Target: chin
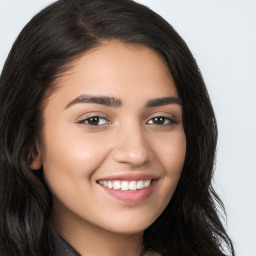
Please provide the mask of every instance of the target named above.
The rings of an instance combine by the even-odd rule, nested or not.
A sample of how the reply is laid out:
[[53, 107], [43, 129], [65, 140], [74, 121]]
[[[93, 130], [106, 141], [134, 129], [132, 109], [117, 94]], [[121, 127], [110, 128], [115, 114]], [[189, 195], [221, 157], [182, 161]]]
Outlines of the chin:
[[145, 218], [146, 213], [143, 215], [139, 217], [141, 218], [130, 217], [132, 218], [124, 218], [122, 221], [121, 218], [116, 221], [113, 218], [110, 222], [109, 220], [108, 222], [104, 229], [113, 233], [120, 234], [127, 234], [125, 235], [131, 234], [135, 234], [143, 232], [154, 222], [156, 218], [151, 217], [147, 216], [150, 218]]

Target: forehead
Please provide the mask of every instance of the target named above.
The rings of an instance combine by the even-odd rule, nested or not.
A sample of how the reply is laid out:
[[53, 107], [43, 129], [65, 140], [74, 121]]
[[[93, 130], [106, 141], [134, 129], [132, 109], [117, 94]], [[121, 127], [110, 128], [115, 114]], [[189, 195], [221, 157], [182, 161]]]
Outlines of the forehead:
[[64, 98], [72, 95], [77, 97], [80, 94], [92, 94], [114, 96], [120, 98], [138, 98], [138, 96], [144, 96], [149, 98], [171, 96], [177, 96], [176, 88], [170, 71], [163, 57], [156, 51], [143, 45], [123, 43], [119, 41], [109, 41], [103, 43], [99, 46], [87, 52], [72, 63], [72, 67], [56, 81], [57, 89], [53, 96], [56, 97], [59, 93]]

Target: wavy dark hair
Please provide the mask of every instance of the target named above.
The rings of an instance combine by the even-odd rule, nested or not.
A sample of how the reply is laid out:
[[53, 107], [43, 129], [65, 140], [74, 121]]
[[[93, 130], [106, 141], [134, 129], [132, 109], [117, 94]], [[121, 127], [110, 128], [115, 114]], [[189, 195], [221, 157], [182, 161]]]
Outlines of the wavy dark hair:
[[223, 226], [220, 212], [225, 213], [224, 206], [212, 186], [217, 136], [216, 122], [212, 106], [201, 74], [196, 62], [186, 44], [174, 29], [161, 17], [148, 8], [131, 0], [59, 0], [45, 8], [26, 25], [15, 42], [4, 66], [0, 79], [0, 217], [0, 256], [54, 256], [54, 251], [50, 233], [50, 227], [48, 217], [51, 210], [51, 194], [43, 180], [43, 168], [37, 174], [28, 167], [28, 155], [36, 137], [43, 127], [42, 114], [44, 100], [56, 89], [55, 80], [69, 68], [71, 63], [89, 50], [100, 45], [103, 41], [115, 39], [125, 43], [140, 44], [155, 50], [163, 56], [173, 76], [183, 107], [183, 119], [187, 145], [186, 157], [182, 174], [175, 192], [169, 204], [161, 215], [144, 233], [144, 246], [158, 251], [164, 256], [224, 256], [224, 248], [228, 248], [229, 253], [235, 255], [232, 243]]

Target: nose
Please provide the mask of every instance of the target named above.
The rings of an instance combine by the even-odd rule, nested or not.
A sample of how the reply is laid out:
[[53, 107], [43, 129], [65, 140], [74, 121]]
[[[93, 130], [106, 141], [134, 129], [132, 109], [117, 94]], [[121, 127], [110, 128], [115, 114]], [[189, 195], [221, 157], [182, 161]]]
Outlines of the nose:
[[136, 166], [140, 166], [150, 161], [153, 157], [153, 152], [150, 145], [144, 130], [143, 132], [143, 128], [138, 125], [137, 126], [127, 127], [121, 130], [116, 138], [115, 147], [113, 151], [113, 157], [115, 161], [121, 163], [125, 163]]

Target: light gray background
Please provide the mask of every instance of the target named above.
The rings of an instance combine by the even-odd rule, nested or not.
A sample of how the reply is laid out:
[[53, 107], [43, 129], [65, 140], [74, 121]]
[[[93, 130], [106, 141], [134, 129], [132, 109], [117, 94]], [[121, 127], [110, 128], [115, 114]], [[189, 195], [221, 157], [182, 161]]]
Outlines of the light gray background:
[[[256, 250], [256, 131], [256, 88], [256, 0], [139, 0], [137, 1], [147, 5], [168, 20], [182, 36], [188, 44], [199, 64], [208, 88], [216, 113], [219, 130], [219, 137], [217, 161], [215, 177], [215, 186], [226, 206], [228, 220], [226, 225], [229, 233], [234, 242], [235, 248], [238, 256], [256, 256]], [[53, 0], [0, 0], [0, 72], [11, 46], [19, 32], [35, 13]]]

